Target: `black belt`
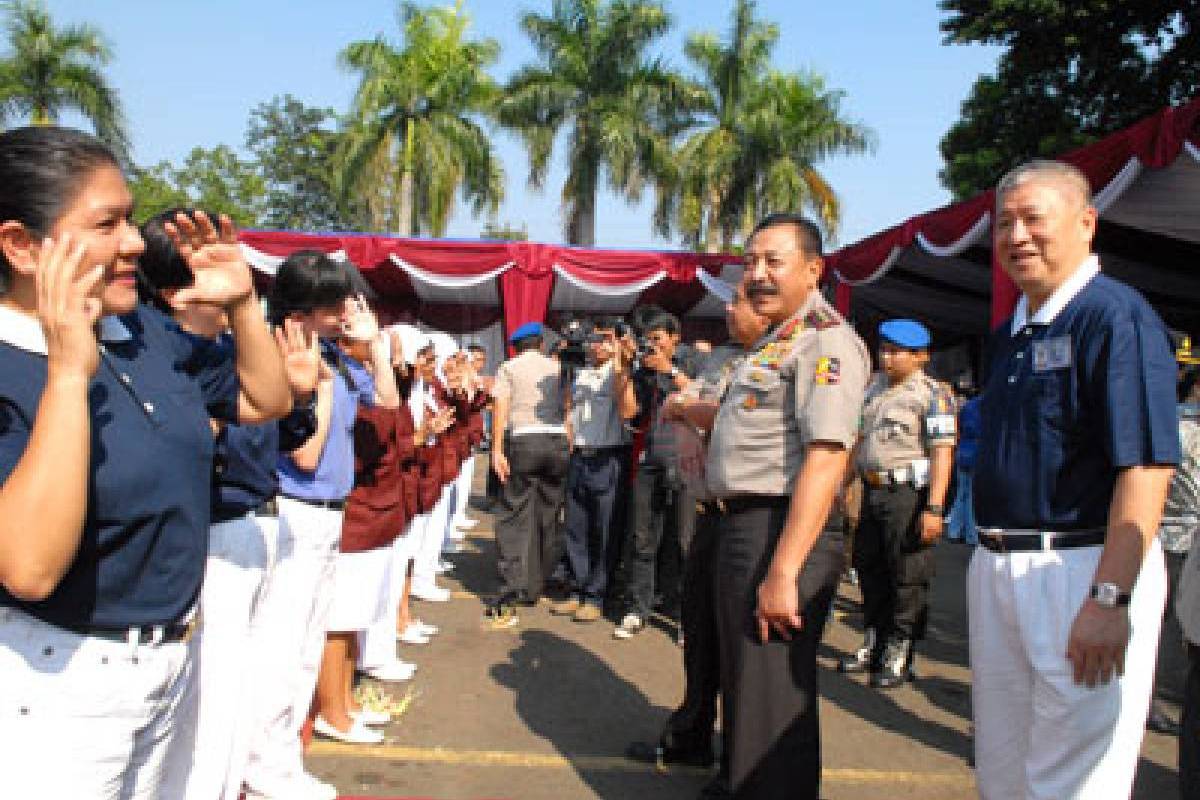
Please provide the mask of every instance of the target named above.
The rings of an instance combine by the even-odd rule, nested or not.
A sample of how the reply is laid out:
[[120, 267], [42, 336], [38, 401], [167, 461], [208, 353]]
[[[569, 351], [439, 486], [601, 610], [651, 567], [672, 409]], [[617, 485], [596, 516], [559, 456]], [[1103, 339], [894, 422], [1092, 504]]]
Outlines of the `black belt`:
[[200, 615], [195, 613], [190, 621], [173, 623], [162, 625], [141, 625], [119, 628], [95, 626], [81, 626], [67, 625], [62, 627], [80, 635], [121, 643], [129, 642], [131, 630], [136, 637], [136, 643], [144, 644], [186, 642], [191, 638], [199, 627]]
[[298, 497], [282, 492], [280, 496], [292, 500], [314, 507], [332, 510], [342, 510], [345, 505], [345, 500], [321, 500]]
[[763, 495], [745, 494], [717, 500], [712, 503], [718, 513], [727, 515], [741, 513], [748, 510], [763, 508], [773, 508], [786, 507], [790, 502], [790, 497], [785, 495]]
[[1040, 552], [1052, 550], [1080, 548], [1105, 544], [1106, 530], [1101, 528], [1064, 532], [1040, 531], [1017, 529], [981, 528], [978, 533], [980, 545], [995, 553], [1016, 552]]
[[585, 458], [589, 458], [613, 454], [617, 454], [626, 449], [624, 445], [617, 445], [615, 446], [596, 447], [590, 446], [576, 446], [574, 452]]
[[211, 520], [212, 524], [217, 524], [241, 518], [252, 512], [256, 516], [278, 516], [278, 510], [277, 501], [273, 498], [264, 501], [255, 507], [233, 506], [218, 507], [212, 511]]

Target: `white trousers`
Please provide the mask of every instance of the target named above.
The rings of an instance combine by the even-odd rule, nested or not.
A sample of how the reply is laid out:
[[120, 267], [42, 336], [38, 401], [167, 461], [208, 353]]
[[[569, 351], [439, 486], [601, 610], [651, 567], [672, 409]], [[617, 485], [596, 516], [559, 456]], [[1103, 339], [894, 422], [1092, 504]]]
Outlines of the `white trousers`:
[[451, 488], [454, 484], [449, 484], [442, 489], [441, 495], [428, 516], [425, 530], [417, 547], [413, 566], [414, 584], [428, 586], [434, 584], [436, 575], [436, 567], [440, 559], [442, 546], [449, 522]]
[[268, 677], [261, 668], [254, 627], [261, 605], [265, 583], [277, 551], [278, 525], [276, 518], [248, 516], [213, 525], [210, 529], [208, 558], [200, 603], [203, 627], [198, 637], [197, 679], [199, 707], [195, 754], [187, 785], [188, 800], [238, 799], [248, 751], [252, 719], [245, 711]]
[[1092, 689], [1074, 683], [1072, 665], [1065, 656], [1071, 627], [1088, 594], [1101, 553], [1100, 546], [1047, 552], [998, 554], [977, 547], [968, 570], [968, 599], [977, 784], [983, 800], [1126, 800], [1131, 792], [1150, 701], [1159, 635], [1166, 594], [1165, 567], [1161, 548], [1156, 538], [1145, 558], [1128, 608], [1131, 630], [1123, 677]]
[[262, 646], [262, 666], [274, 679], [260, 689], [244, 782], [265, 794], [287, 796], [287, 789], [303, 769], [300, 732], [310, 707], [325, 641], [333, 591], [342, 513], [279, 497], [279, 555], [262, 604], [258, 638]]
[[475, 456], [471, 455], [464, 461], [456, 482], [456, 498], [455, 507], [451, 516], [451, 525], [465, 518], [475, 470]]
[[193, 665], [196, 641], [152, 644], [133, 644], [77, 634], [39, 620], [14, 608], [0, 609], [0, 797], [63, 800], [177, 800], [184, 797], [184, 785], [193, 754], [197, 707]]
[[396, 623], [407, 569], [413, 558], [425, 532], [428, 515], [418, 515], [410, 521], [404, 533], [392, 543], [392, 561], [386, 588], [388, 595], [381, 613], [360, 636], [358, 668], [365, 670], [382, 667], [396, 660]]

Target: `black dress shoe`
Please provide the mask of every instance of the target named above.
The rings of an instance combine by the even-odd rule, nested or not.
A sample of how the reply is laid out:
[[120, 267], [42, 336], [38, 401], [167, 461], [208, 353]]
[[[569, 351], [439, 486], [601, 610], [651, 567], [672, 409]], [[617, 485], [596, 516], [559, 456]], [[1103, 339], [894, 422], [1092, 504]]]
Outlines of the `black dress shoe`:
[[1164, 713], [1160, 708], [1152, 708], [1147, 718], [1146, 727], [1150, 731], [1164, 735], [1178, 737], [1180, 734], [1180, 726]]
[[641, 741], [635, 741], [628, 745], [625, 752], [626, 757], [635, 761], [663, 765], [677, 765], [701, 767], [708, 767], [714, 762], [715, 758], [711, 748], [695, 747], [673, 747]]

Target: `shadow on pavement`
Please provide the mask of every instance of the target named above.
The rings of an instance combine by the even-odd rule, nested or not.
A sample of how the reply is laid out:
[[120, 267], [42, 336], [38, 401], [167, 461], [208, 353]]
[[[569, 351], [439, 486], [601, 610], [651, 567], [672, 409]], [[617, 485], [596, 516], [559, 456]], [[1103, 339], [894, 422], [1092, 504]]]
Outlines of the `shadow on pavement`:
[[651, 703], [640, 689], [613, 671], [609, 666], [586, 649], [551, 632], [542, 630], [523, 630], [519, 643], [510, 653], [509, 662], [493, 665], [490, 673], [497, 683], [513, 690], [516, 711], [529, 730], [552, 744], [559, 753], [572, 762], [580, 778], [600, 797], [621, 800], [634, 797], [693, 798], [710, 776], [698, 771], [678, 771], [662, 776], [645, 771], [595, 770], [574, 763], [577, 759], [591, 757], [620, 757], [626, 743], [635, 738], [654, 740], [669, 710]]

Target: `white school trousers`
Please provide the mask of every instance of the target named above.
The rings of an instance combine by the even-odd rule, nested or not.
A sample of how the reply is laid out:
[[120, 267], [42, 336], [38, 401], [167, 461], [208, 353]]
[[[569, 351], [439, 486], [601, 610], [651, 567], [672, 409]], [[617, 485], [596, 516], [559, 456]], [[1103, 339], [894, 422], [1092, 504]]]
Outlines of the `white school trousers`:
[[193, 754], [197, 707], [194, 674], [196, 640], [138, 644], [78, 634], [44, 622], [13, 608], [0, 608], [0, 755], [0, 797], [58, 800], [178, 800], [184, 797], [184, 786]]
[[993, 553], [980, 546], [974, 552], [967, 579], [977, 784], [982, 800], [1126, 800], [1131, 792], [1152, 689], [1159, 635], [1166, 594], [1164, 557], [1157, 537], [1146, 555], [1128, 609], [1132, 635], [1126, 653], [1124, 676], [1093, 688], [1075, 684], [1066, 652], [1070, 629], [1088, 594], [1102, 550], [1100, 546], [1042, 552]]
[[290, 785], [303, 770], [300, 733], [311, 704], [324, 645], [333, 592], [336, 560], [341, 532], [342, 513], [279, 496], [279, 547], [276, 565], [262, 603], [261, 640], [265, 657], [263, 666], [275, 679], [261, 690], [244, 782], [265, 794], [286, 794], [279, 789]]
[[278, 524], [274, 517], [248, 515], [210, 526], [209, 549], [204, 582], [199, 604], [204, 625], [198, 637], [197, 681], [199, 702], [195, 755], [186, 789], [189, 800], [236, 799], [240, 791], [253, 719], [247, 711], [268, 676], [262, 672], [253, 625], [261, 608], [262, 595], [277, 550]]
[[449, 519], [450, 505], [450, 496], [453, 484], [447, 484], [442, 490], [439, 499], [429, 514], [425, 530], [418, 545], [414, 559], [413, 574], [413, 581], [415, 585], [429, 586], [435, 584], [436, 568], [441, 556], [441, 551]]
[[383, 606], [382, 612], [360, 636], [359, 658], [358, 669], [367, 670], [382, 667], [396, 660], [397, 656], [396, 644], [397, 618], [408, 564], [412, 562], [418, 546], [424, 536], [428, 515], [417, 515], [410, 520], [403, 534], [394, 541], [392, 547], [392, 559], [387, 586], [387, 601]]
[[465, 518], [475, 470], [475, 457], [472, 453], [464, 461], [456, 482], [456, 498], [455, 507], [450, 517], [452, 527], [456, 522]]

